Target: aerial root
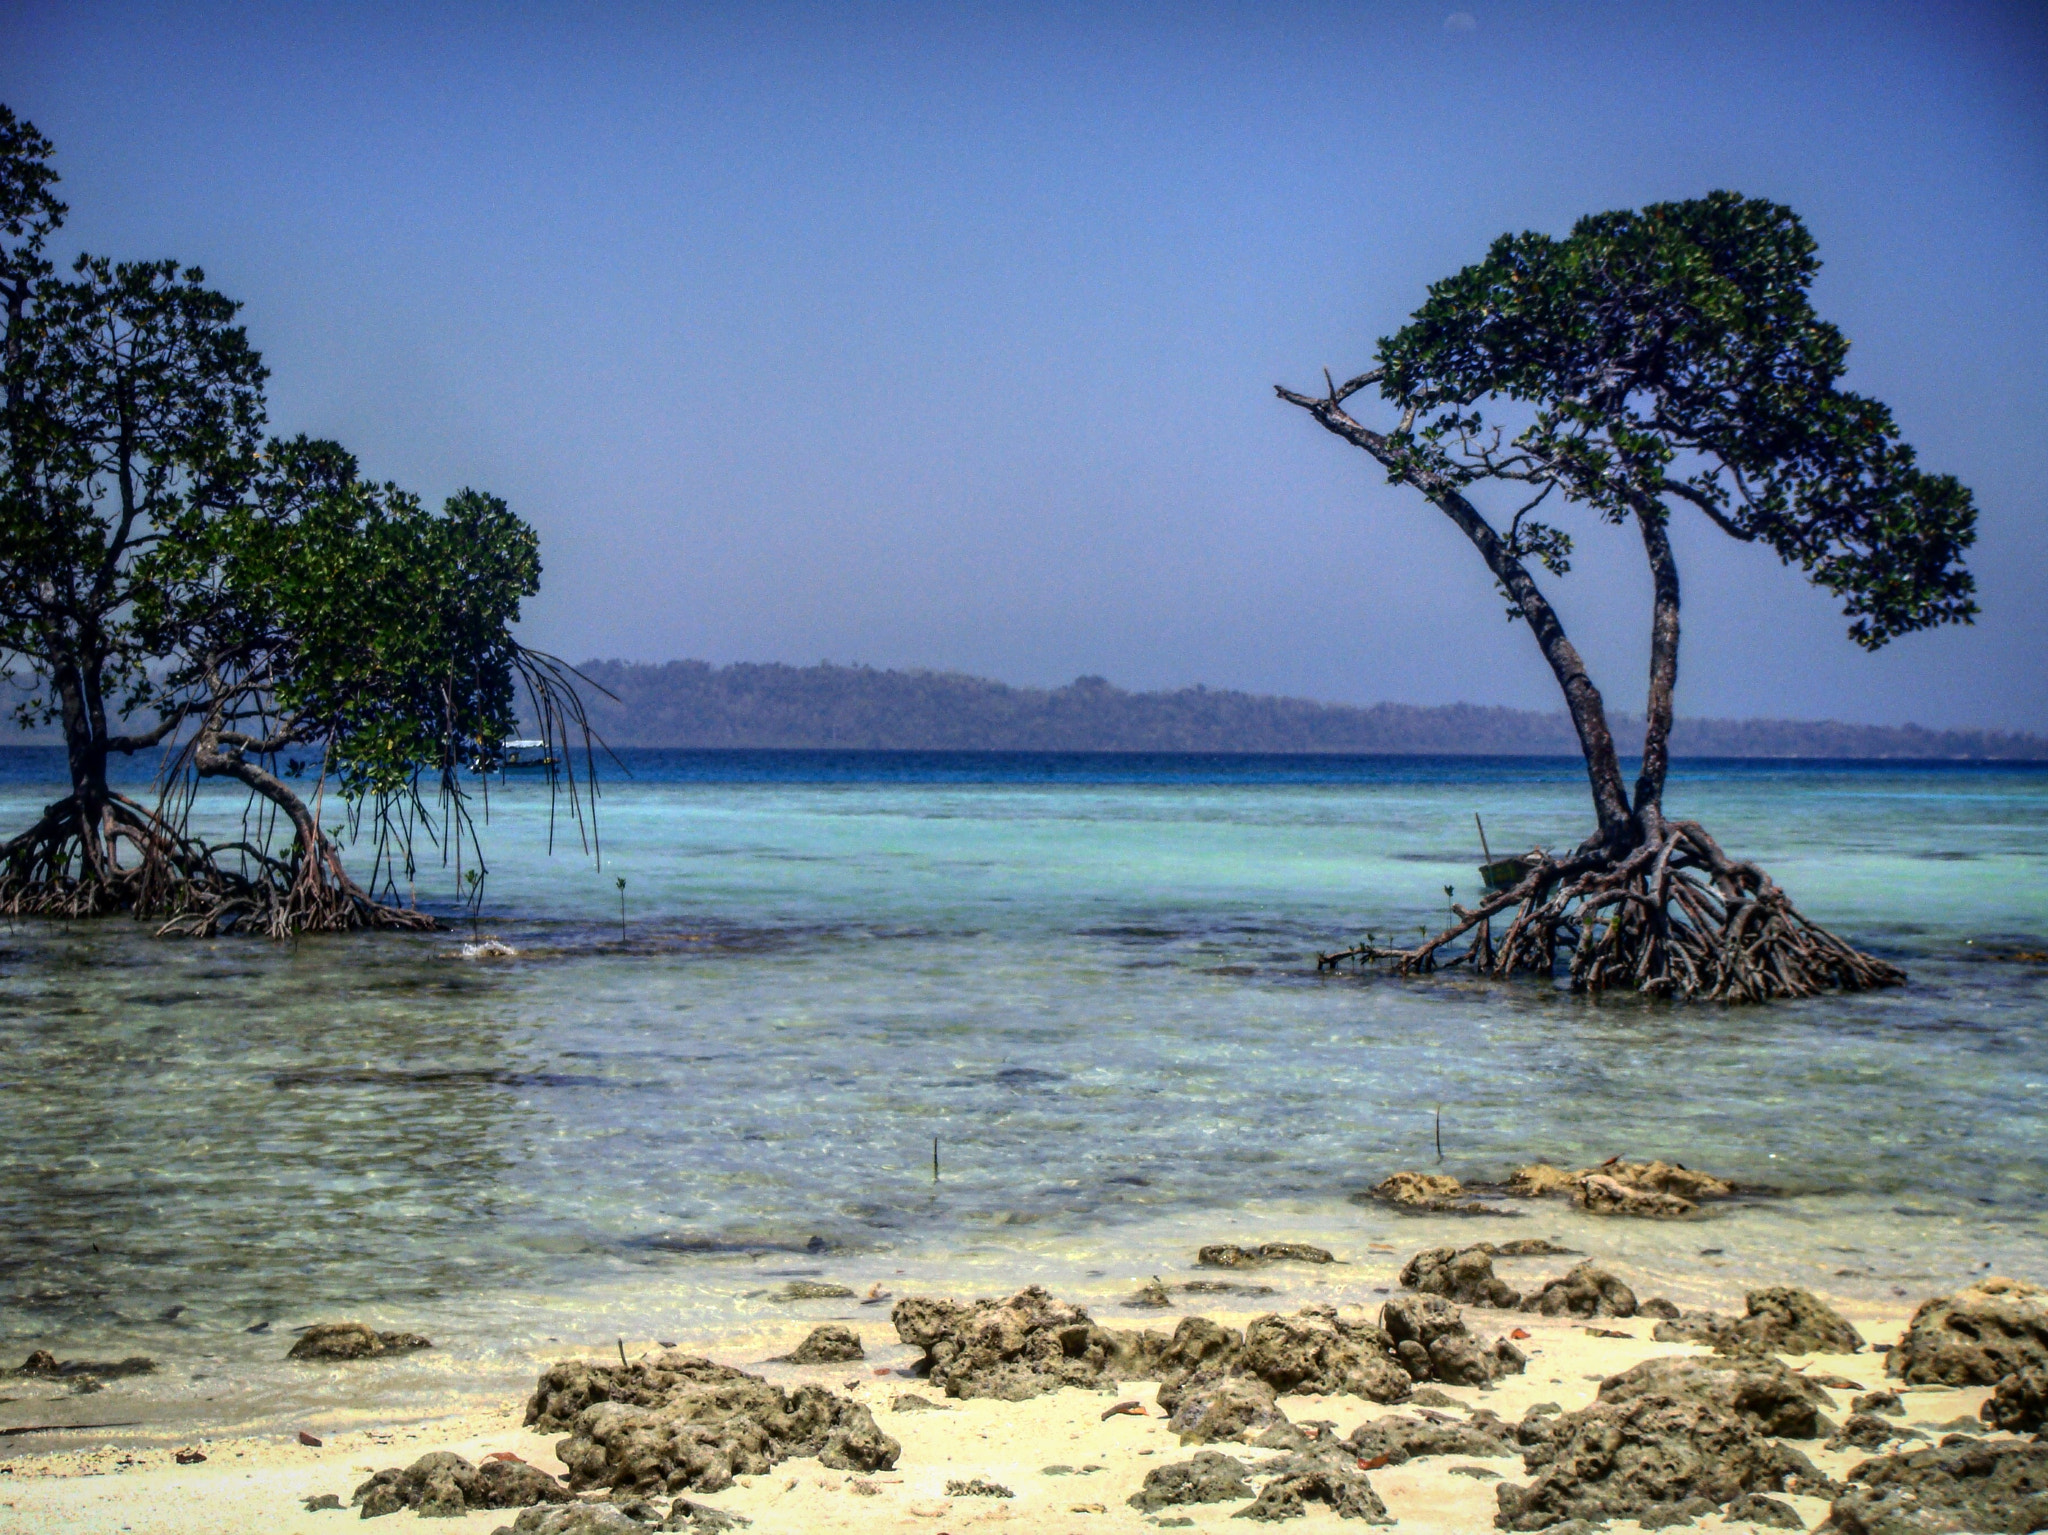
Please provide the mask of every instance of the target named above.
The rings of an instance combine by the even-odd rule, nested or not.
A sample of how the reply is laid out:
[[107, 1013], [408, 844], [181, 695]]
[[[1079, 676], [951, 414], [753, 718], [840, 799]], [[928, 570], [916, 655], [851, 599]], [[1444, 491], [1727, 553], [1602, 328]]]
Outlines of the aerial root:
[[440, 926], [427, 912], [380, 903], [345, 875], [335, 848], [323, 836], [312, 854], [282, 858], [243, 842], [214, 846], [186, 835], [164, 818], [121, 795], [112, 795], [99, 805], [82, 805], [74, 796], [49, 807], [36, 825], [0, 846], [0, 916], [80, 918], [127, 910], [142, 918], [162, 919], [158, 934], [209, 937], [231, 930], [283, 939], [298, 933], [386, 929], [428, 931]]
[[[1526, 855], [1524, 877], [1470, 909], [1454, 904], [1455, 923], [1411, 950], [1367, 943], [1319, 958], [1319, 970], [1335, 970], [1348, 959], [1363, 968], [1387, 961], [1396, 975], [1418, 975], [1463, 965], [1473, 973], [1503, 979], [1520, 974], [1554, 976], [1560, 958], [1567, 959], [1572, 990], [1594, 992], [1612, 989], [1734, 1003], [1902, 985], [1908, 977], [1899, 968], [1858, 950], [1800, 914], [1783, 891], [1753, 864], [1731, 860], [1697, 822], [1658, 822], [1653, 836], [1624, 854], [1592, 849], [1556, 859], [1539, 851]], [[1463, 950], [1447, 955], [1445, 947], [1469, 933], [1475, 935]], [[1505, 933], [1495, 942], [1491, 923], [1510, 912]]]

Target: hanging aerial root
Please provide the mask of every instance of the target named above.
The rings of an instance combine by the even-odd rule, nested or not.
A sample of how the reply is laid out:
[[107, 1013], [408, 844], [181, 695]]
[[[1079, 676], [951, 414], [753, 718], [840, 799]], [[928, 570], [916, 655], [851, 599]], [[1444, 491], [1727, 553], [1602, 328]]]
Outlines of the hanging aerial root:
[[[1476, 974], [1505, 979], [1518, 974], [1552, 977], [1563, 961], [1575, 991], [1633, 990], [1647, 994], [1727, 1002], [1749, 1002], [1896, 986], [1908, 979], [1901, 969], [1858, 950], [1800, 914], [1783, 891], [1753, 864], [1731, 860], [1695, 822], [1658, 822], [1652, 836], [1625, 854], [1586, 850], [1558, 860], [1538, 851], [1525, 856], [1525, 876], [1471, 908], [1452, 905], [1457, 922], [1411, 950], [1368, 943], [1319, 958], [1319, 970], [1335, 970], [1348, 959], [1362, 967], [1387, 962], [1396, 974], [1417, 975], [1461, 965]], [[1454, 954], [1446, 947], [1469, 934], [1472, 941]], [[1495, 941], [1494, 919], [1506, 918], [1505, 932]]]

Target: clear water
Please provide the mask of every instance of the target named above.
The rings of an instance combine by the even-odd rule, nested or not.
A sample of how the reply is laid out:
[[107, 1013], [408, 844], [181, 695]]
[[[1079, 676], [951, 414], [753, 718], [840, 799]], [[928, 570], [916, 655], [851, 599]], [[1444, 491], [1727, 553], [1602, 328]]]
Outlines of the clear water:
[[[1414, 931], [1475, 881], [1477, 809], [1496, 853], [1578, 838], [1586, 794], [1576, 765], [1550, 761], [633, 752], [602, 795], [602, 867], [546, 838], [545, 793], [533, 783], [494, 787], [481, 932], [516, 946], [516, 960], [460, 959], [468, 934], [161, 942], [130, 921], [14, 925], [0, 941], [0, 1352], [157, 1356], [165, 1372], [96, 1397], [0, 1409], [193, 1424], [301, 1421], [309, 1412], [400, 1411], [463, 1389], [517, 1391], [545, 1351], [627, 1338], [770, 1349], [829, 1316], [884, 1317], [845, 1300], [779, 1305], [768, 1292], [791, 1276], [987, 1294], [1033, 1279], [1135, 1324], [1116, 1304], [1149, 1274], [1185, 1279], [1201, 1242], [1288, 1237], [1323, 1243], [1349, 1263], [1278, 1274], [1273, 1304], [1370, 1299], [1415, 1247], [1485, 1235], [1550, 1235], [1616, 1264], [1644, 1291], [1725, 1305], [1758, 1279], [1810, 1284], [1852, 1308], [1894, 1307], [1987, 1268], [2048, 1280], [2048, 966], [2008, 956], [2048, 948], [2048, 770], [1949, 766], [1689, 764], [1668, 799], [1774, 873], [1810, 915], [1910, 968], [1903, 991], [1744, 1010], [1585, 1000], [1536, 986], [1318, 976], [1312, 956], [1363, 934]], [[1520, 1162], [1660, 1154], [1783, 1191], [1682, 1225], [1598, 1222], [1547, 1203], [1512, 1225], [1400, 1216], [1352, 1197], [1398, 1167], [1433, 1167], [1439, 1106], [1446, 1171], [1495, 1179]], [[429, 1332], [436, 1353], [341, 1371], [284, 1365], [292, 1327], [345, 1316]], [[0, 752], [0, 825], [20, 825], [58, 791], [54, 753]], [[453, 911], [453, 877], [437, 871], [420, 896]]]

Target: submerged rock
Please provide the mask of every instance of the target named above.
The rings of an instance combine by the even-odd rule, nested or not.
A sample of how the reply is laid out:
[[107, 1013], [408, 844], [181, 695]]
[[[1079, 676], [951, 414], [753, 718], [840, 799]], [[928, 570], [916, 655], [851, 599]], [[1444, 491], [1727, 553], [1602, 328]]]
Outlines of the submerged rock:
[[1356, 1467], [1355, 1458], [1342, 1450], [1298, 1452], [1256, 1467], [1255, 1475], [1270, 1478], [1251, 1505], [1233, 1516], [1265, 1522], [1304, 1517], [1309, 1503], [1325, 1503], [1341, 1518], [1359, 1519], [1373, 1525], [1394, 1523], [1366, 1475]]
[[1662, 1219], [1677, 1219], [1692, 1215], [1698, 1209], [1695, 1202], [1676, 1194], [1632, 1187], [1606, 1174], [1594, 1172], [1575, 1180], [1574, 1202], [1590, 1214]]
[[1650, 1359], [1602, 1380], [1596, 1401], [1618, 1404], [1644, 1396], [1661, 1396], [1706, 1402], [1743, 1417], [1760, 1433], [1777, 1437], [1814, 1439], [1834, 1431], [1822, 1410], [1833, 1403], [1824, 1390], [1772, 1358], [1662, 1357]]
[[419, 1334], [399, 1331], [379, 1332], [359, 1322], [315, 1324], [302, 1333], [287, 1354], [287, 1359], [303, 1361], [348, 1361], [433, 1348], [432, 1341]]
[[154, 1360], [145, 1356], [131, 1356], [122, 1360], [99, 1361], [75, 1359], [59, 1360], [50, 1351], [38, 1349], [30, 1353], [20, 1368], [10, 1373], [22, 1377], [45, 1379], [91, 1379], [96, 1381], [155, 1373], [159, 1367]]
[[801, 1365], [821, 1365], [860, 1361], [866, 1358], [860, 1338], [849, 1328], [840, 1324], [826, 1324], [815, 1328], [795, 1350], [783, 1357], [783, 1362]]
[[925, 1350], [916, 1370], [951, 1397], [1022, 1401], [1067, 1386], [1113, 1388], [1120, 1351], [1118, 1339], [1091, 1320], [1084, 1309], [1057, 1300], [1035, 1284], [1002, 1301], [983, 1299], [968, 1304], [926, 1297], [907, 1297], [895, 1305], [891, 1318], [901, 1341]]
[[1520, 1309], [1548, 1316], [1609, 1317], [1627, 1318], [1636, 1314], [1636, 1299], [1631, 1289], [1623, 1282], [1591, 1262], [1578, 1264], [1564, 1276], [1545, 1283], [1541, 1288], [1522, 1299]]
[[1682, 1314], [1675, 1320], [1660, 1322], [1653, 1332], [1658, 1341], [1689, 1341], [1710, 1344], [1718, 1353], [1769, 1352], [1800, 1354], [1853, 1354], [1861, 1349], [1864, 1341], [1854, 1326], [1811, 1292], [1793, 1287], [1771, 1287], [1747, 1293], [1747, 1314], [1738, 1320], [1708, 1312]]
[[1900, 1342], [1888, 1355], [1886, 1371], [1910, 1384], [1992, 1385], [2023, 1370], [2048, 1368], [2048, 1291], [2020, 1281], [1992, 1277], [1953, 1295], [1929, 1300], [1917, 1309]]
[[1858, 1396], [1852, 1403], [1852, 1413], [1873, 1413], [1896, 1417], [1905, 1417], [1906, 1411], [1898, 1392], [1880, 1389]]
[[1973, 1532], [1977, 1535], [2017, 1535], [2048, 1528], [2048, 1443], [1959, 1439], [1938, 1447], [1913, 1450], [1861, 1463], [1848, 1472], [1851, 1485], [1837, 1496], [1821, 1529], [1837, 1535], [1938, 1535], [1942, 1532]]
[[879, 1429], [867, 1407], [814, 1384], [787, 1393], [756, 1376], [692, 1356], [669, 1353], [624, 1367], [578, 1360], [556, 1365], [543, 1375], [527, 1409], [526, 1424], [542, 1431], [569, 1429], [571, 1435], [556, 1447], [574, 1490], [602, 1487], [639, 1495], [720, 1490], [738, 1475], [763, 1473], [787, 1457], [813, 1455], [832, 1470], [869, 1471], [893, 1468], [901, 1449], [898, 1443]]
[[1983, 1421], [1992, 1427], [2015, 1433], [2048, 1431], [2048, 1368], [2029, 1368], [2003, 1378], [1980, 1410]]
[[363, 1519], [378, 1517], [408, 1508], [417, 1509], [422, 1517], [460, 1517], [473, 1510], [524, 1508], [538, 1504], [557, 1504], [571, 1502], [571, 1493], [557, 1479], [519, 1460], [486, 1460], [480, 1467], [451, 1452], [434, 1452], [419, 1458], [410, 1467], [381, 1470], [357, 1487], [350, 1502], [361, 1507]]
[[1255, 1490], [1245, 1478], [1245, 1465], [1222, 1452], [1203, 1450], [1189, 1460], [1156, 1467], [1148, 1473], [1140, 1490], [1126, 1499], [1128, 1506], [1149, 1513], [1165, 1507], [1251, 1499]]
[[1488, 1243], [1462, 1249], [1434, 1248], [1418, 1252], [1403, 1266], [1398, 1279], [1403, 1286], [1427, 1294], [1440, 1296], [1460, 1304], [1512, 1309], [1520, 1303], [1519, 1293], [1494, 1275], [1492, 1264], [1493, 1248]]
[[1507, 1530], [1542, 1530], [1576, 1518], [1595, 1523], [1631, 1517], [1649, 1528], [1686, 1521], [1749, 1494], [1804, 1489], [1826, 1484], [1805, 1456], [1764, 1436], [1751, 1418], [1703, 1395], [1680, 1396], [1651, 1391], [1617, 1400], [1598, 1400], [1585, 1410], [1549, 1420], [1549, 1437], [1525, 1450], [1525, 1468], [1535, 1476], [1527, 1486], [1504, 1482], [1497, 1490], [1497, 1526]]
[[1287, 1261], [1321, 1264], [1333, 1263], [1335, 1259], [1329, 1251], [1305, 1243], [1267, 1242], [1252, 1248], [1228, 1243], [1202, 1247], [1197, 1254], [1197, 1264], [1206, 1267], [1236, 1268], [1261, 1266], [1269, 1263]]
[[1459, 1198], [1463, 1193], [1463, 1186], [1458, 1179], [1449, 1175], [1406, 1171], [1400, 1171], [1389, 1176], [1376, 1186], [1373, 1193], [1387, 1202], [1409, 1206], [1426, 1206], [1436, 1201]]
[[1474, 1200], [1466, 1199], [1464, 1186], [1453, 1176], [1402, 1170], [1387, 1177], [1371, 1191], [1373, 1197], [1402, 1209], [1433, 1213], [1510, 1215], [1516, 1212], [1495, 1209]]
[[856, 1293], [852, 1288], [839, 1283], [802, 1280], [791, 1280], [766, 1297], [773, 1302], [781, 1304], [812, 1300], [853, 1298]]
[[1546, 1163], [1535, 1163], [1516, 1168], [1510, 1177], [1507, 1186], [1510, 1192], [1520, 1197], [1533, 1198], [1556, 1194], [1569, 1195], [1572, 1191], [1576, 1174], [1561, 1167]]
[[1617, 1158], [1599, 1166], [1571, 1171], [1544, 1162], [1518, 1167], [1509, 1179], [1509, 1191], [1521, 1197], [1565, 1195], [1590, 1213], [1666, 1218], [1690, 1216], [1701, 1202], [1729, 1197], [1735, 1190], [1729, 1181], [1661, 1160], [1633, 1164]]

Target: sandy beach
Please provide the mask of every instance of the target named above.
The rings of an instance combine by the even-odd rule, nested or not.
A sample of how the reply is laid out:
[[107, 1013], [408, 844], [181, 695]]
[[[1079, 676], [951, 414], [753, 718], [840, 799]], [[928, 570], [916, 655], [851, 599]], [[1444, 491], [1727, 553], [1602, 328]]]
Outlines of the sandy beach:
[[[1028, 1531], [1099, 1532], [1159, 1529], [1161, 1517], [1126, 1506], [1151, 1469], [1186, 1456], [1155, 1402], [1155, 1385], [1126, 1383], [1116, 1394], [1070, 1388], [1023, 1402], [941, 1401], [939, 1410], [900, 1410], [897, 1397], [939, 1397], [902, 1368], [873, 1365], [898, 1345], [885, 1313], [856, 1324], [870, 1361], [809, 1369], [764, 1362], [758, 1349], [713, 1354], [721, 1362], [761, 1370], [784, 1384], [815, 1380], [866, 1404], [903, 1450], [894, 1470], [865, 1476], [824, 1469], [815, 1458], [795, 1458], [696, 1500], [752, 1520], [756, 1531], [911, 1531], [932, 1535], [990, 1525]], [[100, 1435], [91, 1447], [17, 1441], [0, 1461], [0, 1533], [176, 1535], [319, 1531], [356, 1518], [349, 1496], [373, 1472], [443, 1449], [475, 1461], [503, 1451], [558, 1475], [557, 1439], [522, 1428], [524, 1399], [452, 1401], [444, 1412], [416, 1420], [323, 1424], [318, 1448], [287, 1434], [144, 1442]], [[1437, 1387], [1463, 1411], [1484, 1407], [1511, 1421], [1539, 1402], [1573, 1411], [1590, 1403], [1601, 1379], [1653, 1356], [1705, 1353], [1701, 1347], [1652, 1341], [1650, 1318], [1585, 1322], [1468, 1308], [1467, 1319], [1482, 1336], [1522, 1327], [1528, 1368], [1488, 1388]], [[1371, 1470], [1371, 1482], [1402, 1529], [1426, 1533], [1491, 1529], [1497, 1479], [1522, 1474], [1515, 1459], [1435, 1456]], [[1988, 1390], [1939, 1388], [1905, 1391], [1906, 1423], [1938, 1439], [1944, 1425], [1975, 1414]], [[1339, 1434], [1398, 1410], [1350, 1396], [1283, 1396], [1279, 1405], [1293, 1422], [1333, 1421]], [[1875, 1390], [1886, 1386], [1883, 1354], [1788, 1357], [1793, 1368]], [[1868, 1344], [1895, 1342], [1910, 1313], [1844, 1307]], [[1226, 1528], [1238, 1504], [1208, 1504], [1164, 1510], [1193, 1529]], [[436, 1521], [436, 1528], [485, 1532], [509, 1525], [515, 1514], [497, 1510]], [[1836, 1477], [1868, 1451], [1828, 1451], [1817, 1441], [1802, 1445], [1821, 1469]], [[978, 1478], [1007, 1488], [1012, 1497], [948, 1496], [947, 1484]], [[1809, 1528], [1827, 1514], [1825, 1500], [1787, 1496]], [[1308, 1531], [1345, 1523], [1327, 1508], [1313, 1507], [1298, 1528]], [[1212, 1446], [1254, 1463], [1275, 1454], [1232, 1444]], [[1256, 1313], [1204, 1309], [1201, 1314], [1239, 1326]], [[1107, 1406], [1134, 1398], [1146, 1411], [1103, 1416]], [[304, 1503], [331, 1494], [343, 1509], [308, 1512]], [[201, 1450], [204, 1463], [176, 1465], [180, 1448]], [[1357, 1304], [1369, 1315], [1378, 1299], [1363, 1283]], [[1844, 1417], [1852, 1394], [1841, 1385], [1831, 1393]], [[1754, 1528], [1709, 1517], [1701, 1527]], [[405, 1525], [420, 1516], [408, 1511], [389, 1516]], [[636, 1356], [656, 1345], [626, 1342]]]

